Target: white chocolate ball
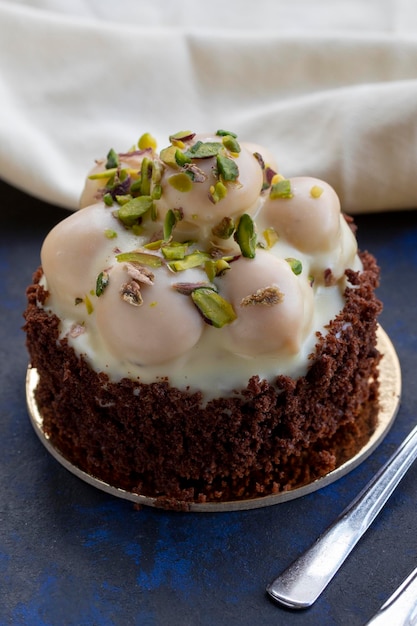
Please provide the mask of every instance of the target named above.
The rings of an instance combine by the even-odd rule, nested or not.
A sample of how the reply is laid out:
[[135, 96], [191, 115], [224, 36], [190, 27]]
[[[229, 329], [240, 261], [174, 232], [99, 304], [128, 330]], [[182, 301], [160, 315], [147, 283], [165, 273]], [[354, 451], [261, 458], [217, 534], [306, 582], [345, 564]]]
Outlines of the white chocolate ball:
[[312, 254], [330, 250], [337, 246], [340, 236], [340, 201], [334, 189], [324, 181], [309, 177], [295, 177], [290, 180], [292, 197], [272, 199], [268, 197], [262, 209], [262, 218], [266, 224], [274, 228], [278, 235], [303, 252]]
[[[121, 294], [122, 286], [130, 280], [125, 264], [116, 263], [109, 272], [109, 283], [104, 292], [97, 300], [95, 308], [97, 328], [111, 352], [116, 358], [139, 365], [153, 365], [177, 357], [191, 349], [198, 341], [203, 330], [204, 322], [189, 297], [181, 294], [172, 287], [173, 282], [178, 282], [178, 277], [174, 275], [165, 267], [151, 269], [155, 277], [153, 285], [141, 284], [141, 292], [144, 302], [139, 306], [135, 306], [124, 300]], [[186, 280], [195, 279], [195, 273], [182, 276]]]
[[[258, 250], [254, 259], [241, 258], [232, 263], [231, 269], [219, 280], [222, 295], [232, 303], [238, 318], [224, 330], [225, 338], [228, 348], [235, 353], [251, 356], [284, 350], [291, 354], [299, 351], [305, 328], [311, 323], [313, 304], [313, 296], [311, 288], [305, 285], [306, 279], [302, 276], [296, 276], [287, 262], [274, 256], [269, 252]], [[276, 288], [282, 298], [280, 302], [271, 305], [263, 304], [242, 304], [249, 297], [258, 294], [268, 287]]]

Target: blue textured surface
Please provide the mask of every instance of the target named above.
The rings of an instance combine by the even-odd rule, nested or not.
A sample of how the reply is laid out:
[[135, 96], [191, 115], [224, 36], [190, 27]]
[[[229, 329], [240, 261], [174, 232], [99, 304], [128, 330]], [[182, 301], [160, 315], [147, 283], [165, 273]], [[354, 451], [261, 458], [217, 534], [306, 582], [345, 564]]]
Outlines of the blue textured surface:
[[353, 472], [322, 490], [297, 500], [254, 511], [210, 514], [169, 513], [148, 508], [136, 512], [130, 503], [113, 498], [83, 483], [63, 469], [45, 450], [32, 430], [26, 411], [24, 387], [27, 362], [21, 316], [25, 306], [24, 292], [39, 261], [40, 244], [51, 226], [66, 215], [65, 211], [53, 208], [0, 183], [1, 196], [0, 261], [0, 378], [0, 624], [99, 626], [130, 625], [289, 625], [352, 626], [364, 624], [416, 564], [417, 542], [416, 523], [417, 467], [412, 468], [337, 576], [313, 608], [300, 612], [291, 612], [274, 605], [265, 594], [265, 585], [318, 536], [366, 483], [405, 437], [417, 418], [417, 386], [415, 380], [417, 360], [417, 212], [358, 217], [360, 246], [375, 253], [383, 270], [380, 294], [385, 306], [381, 321], [396, 347], [403, 370], [403, 401], [395, 424], [376, 452]]

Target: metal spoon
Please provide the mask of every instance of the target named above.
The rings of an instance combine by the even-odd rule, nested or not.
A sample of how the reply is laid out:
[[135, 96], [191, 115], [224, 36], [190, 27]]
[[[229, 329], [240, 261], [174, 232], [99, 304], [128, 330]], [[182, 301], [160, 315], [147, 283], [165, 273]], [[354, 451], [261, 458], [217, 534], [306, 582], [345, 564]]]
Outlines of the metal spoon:
[[417, 567], [402, 583], [365, 626], [392, 626], [395, 624], [401, 624], [405, 626], [414, 626], [417, 622]]
[[268, 594], [275, 600], [288, 608], [301, 609], [311, 606], [317, 599], [336, 573], [359, 540], [369, 527], [409, 468], [417, 457], [417, 425], [393, 455], [368, 484], [365, 488], [304, 554], [298, 558], [279, 576], [267, 587]]

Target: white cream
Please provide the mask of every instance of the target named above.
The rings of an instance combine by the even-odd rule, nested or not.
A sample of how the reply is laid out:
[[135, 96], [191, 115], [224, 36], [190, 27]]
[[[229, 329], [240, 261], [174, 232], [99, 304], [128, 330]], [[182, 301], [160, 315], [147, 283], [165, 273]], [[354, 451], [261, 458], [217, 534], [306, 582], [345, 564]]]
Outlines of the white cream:
[[[210, 189], [216, 182], [215, 158], [199, 160], [198, 167], [208, 176], [203, 182], [193, 183], [189, 192], [178, 191], [168, 181], [179, 169], [165, 166], [162, 178], [162, 198], [154, 203], [158, 211], [157, 221], [144, 218], [140, 235], [125, 227], [114, 214], [119, 205], [108, 207], [99, 199], [106, 179], [87, 180], [82, 203], [94, 202], [57, 225], [46, 238], [41, 254], [45, 286], [50, 294], [44, 308], [61, 318], [61, 333], [79, 355], [84, 355], [93, 369], [106, 372], [114, 382], [126, 376], [148, 383], [167, 378], [173, 386], [203, 392], [206, 399], [230, 394], [246, 385], [252, 374], [272, 381], [279, 373], [297, 377], [305, 374], [317, 340], [317, 331], [325, 333], [325, 326], [344, 308], [345, 269], [361, 270], [356, 241], [341, 213], [339, 201], [333, 189], [324, 182], [309, 178], [290, 179], [291, 197], [270, 199], [268, 190], [262, 192], [263, 173], [259, 161], [243, 146], [240, 155], [229, 155], [239, 167], [239, 179], [226, 184], [227, 196], [215, 204], [209, 199]], [[161, 251], [142, 247], [162, 232], [165, 215], [170, 208], [181, 209], [184, 217], [173, 231], [174, 239], [182, 241], [192, 234], [194, 239], [188, 251], [208, 251], [213, 245], [232, 255], [241, 252], [233, 237], [225, 240], [213, 236], [211, 230], [224, 216], [238, 220], [243, 213], [250, 214], [256, 223], [258, 241], [264, 248], [257, 248], [254, 259], [241, 257], [230, 262], [230, 269], [212, 281], [221, 297], [233, 306], [237, 318], [220, 329], [206, 323], [191, 298], [176, 287], [177, 283], [199, 284], [209, 282], [204, 266], [173, 272], [163, 259]], [[116, 258], [119, 253], [136, 250], [161, 258], [160, 267], [147, 267], [149, 277], [138, 283], [142, 302], [138, 307], [121, 296], [132, 279], [132, 267]], [[96, 278], [104, 271], [109, 283], [100, 295], [96, 294]], [[122, 160], [132, 170], [140, 170], [141, 154]], [[302, 271], [296, 275], [286, 258], [301, 261]], [[203, 141], [222, 141], [217, 136], [197, 137]], [[265, 296], [271, 289], [275, 298], [266, 302]], [[277, 235], [276, 243], [267, 236], [266, 231]], [[103, 161], [95, 169], [96, 174], [105, 168]], [[325, 280], [326, 270], [331, 270], [332, 280]]]

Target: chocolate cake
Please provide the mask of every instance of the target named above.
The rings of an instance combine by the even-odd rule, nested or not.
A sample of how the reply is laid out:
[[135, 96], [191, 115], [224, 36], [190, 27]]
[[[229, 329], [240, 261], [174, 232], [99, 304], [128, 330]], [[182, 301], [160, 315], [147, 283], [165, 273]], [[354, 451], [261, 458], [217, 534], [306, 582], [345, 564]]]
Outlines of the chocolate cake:
[[336, 192], [324, 182], [308, 177], [285, 179], [265, 149], [239, 142], [235, 134], [225, 131], [198, 136], [188, 131], [171, 135], [169, 146], [157, 154], [154, 138], [145, 134], [131, 150], [120, 154], [111, 149], [106, 159], [99, 160], [86, 181], [80, 210], [53, 228], [42, 247], [42, 262], [29, 289], [25, 328], [31, 363], [40, 376], [35, 394], [45, 432], [54, 447], [73, 465], [111, 485], [156, 499], [157, 506], [185, 509], [191, 503], [236, 501], [271, 495], [297, 487], [327, 474], [358, 451], [374, 430], [378, 411], [378, 352], [376, 348], [377, 317], [382, 307], [375, 294], [380, 272], [371, 254], [358, 252], [351, 221], [342, 214]]

